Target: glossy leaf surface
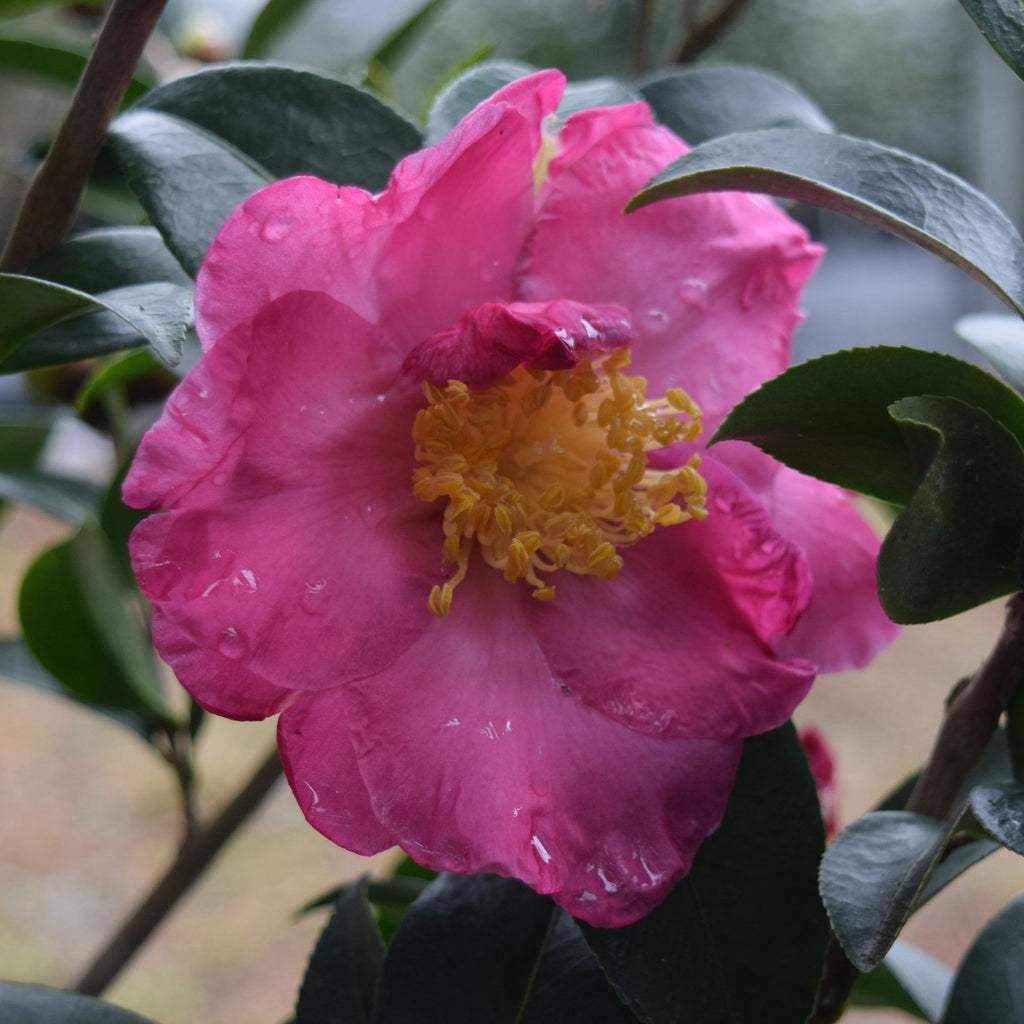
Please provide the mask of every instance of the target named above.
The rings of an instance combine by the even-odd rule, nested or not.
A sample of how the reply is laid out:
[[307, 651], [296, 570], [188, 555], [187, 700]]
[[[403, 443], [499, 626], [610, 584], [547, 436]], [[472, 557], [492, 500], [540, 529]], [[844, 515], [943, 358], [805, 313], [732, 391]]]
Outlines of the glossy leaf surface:
[[[147, 341], [164, 362], [173, 363], [180, 358], [185, 331], [191, 315], [191, 289], [167, 282], [128, 285], [95, 295], [27, 276], [0, 273], [0, 372], [10, 372], [36, 366], [72, 361]], [[114, 332], [96, 328], [96, 321], [86, 318], [99, 313], [107, 327], [116, 324]], [[74, 317], [72, 327], [63, 325]]]
[[967, 953], [955, 978], [942, 1024], [1004, 1024], [1021, 1019], [1021, 1011], [1024, 1005], [1024, 897], [1019, 896], [986, 925]]
[[971, 809], [978, 821], [986, 831], [1003, 846], [1024, 857], [1024, 786], [1008, 783], [997, 787], [978, 787], [971, 794], [969, 803]]
[[443, 88], [436, 98], [428, 116], [424, 143], [428, 145], [435, 143], [456, 125], [461, 118], [478, 104], [506, 85], [534, 72], [536, 68], [523, 62], [507, 60], [488, 60], [473, 67], [456, 77]]
[[661, 122], [692, 146], [726, 134], [773, 128], [801, 128], [822, 132], [831, 132], [834, 126], [817, 105], [790, 83], [771, 73], [750, 67], [717, 64], [664, 70], [645, 78], [640, 85], [640, 91]]
[[334, 910], [316, 945], [301, 986], [293, 1024], [368, 1024], [372, 1015], [376, 986], [384, 956], [385, 947], [368, 901], [368, 878], [364, 877], [341, 892], [336, 899]]
[[1020, 394], [1024, 394], [1024, 322], [1016, 315], [999, 313], [976, 313], [959, 319], [954, 326], [955, 332], [985, 356], [1001, 376]]
[[1024, 9], [1019, 0], [960, 0], [962, 6], [975, 22], [988, 41], [1018, 77], [1024, 78]]
[[834, 930], [846, 954], [859, 971], [869, 972], [880, 964], [916, 905], [918, 898], [944, 849], [952, 829], [943, 822], [907, 811], [879, 811], [867, 814], [848, 826], [828, 847], [821, 865], [820, 879], [821, 891]]
[[1024, 451], [1017, 439], [982, 410], [952, 397], [922, 396], [902, 399], [890, 406], [890, 415], [902, 430], [921, 478], [914, 494], [885, 537], [878, 559], [879, 596], [888, 616], [901, 623], [926, 622], [948, 617], [1019, 589], [1017, 556], [1024, 528]]
[[698, 1021], [702, 1024], [789, 1024], [806, 1018], [813, 1004], [827, 940], [826, 918], [814, 884], [824, 841], [820, 807], [802, 748], [791, 724], [747, 741], [737, 780], [722, 826], [700, 848], [693, 868], [662, 905], [633, 925], [609, 930], [581, 927], [584, 935], [622, 999], [648, 1024]]
[[801, 201], [850, 215], [937, 254], [983, 283], [1016, 311], [1024, 311], [1024, 242], [1011, 222], [987, 196], [954, 175], [922, 159], [864, 139], [800, 130], [777, 129], [733, 134], [708, 141], [673, 162], [629, 203], [631, 210], [665, 198], [709, 191], [751, 191]]
[[175, 80], [147, 94], [135, 110], [160, 111], [220, 139], [276, 178], [310, 173], [337, 184], [356, 185], [376, 192], [384, 187], [397, 160], [421, 146], [421, 135], [417, 128], [369, 92], [329, 76], [283, 65], [258, 63], [209, 68]]
[[916, 349], [878, 346], [837, 352], [794, 366], [743, 399], [720, 426], [713, 440], [745, 439], [799, 471], [896, 504], [907, 504], [917, 487], [919, 475], [900, 428], [888, 408], [902, 398], [921, 395], [950, 396], [984, 410], [1020, 441], [1024, 440], [1024, 401], [1005, 385], [979, 368], [946, 355]]
[[106, 1002], [75, 993], [34, 985], [0, 981], [0, 1019], [15, 1024], [110, 1024], [154, 1024], [148, 1019]]
[[937, 1024], [951, 988], [953, 974], [949, 967], [923, 951], [905, 942], [899, 941], [893, 947], [881, 965], [868, 974], [860, 975], [855, 985], [851, 1000], [854, 1005], [897, 1008], [916, 1018]]

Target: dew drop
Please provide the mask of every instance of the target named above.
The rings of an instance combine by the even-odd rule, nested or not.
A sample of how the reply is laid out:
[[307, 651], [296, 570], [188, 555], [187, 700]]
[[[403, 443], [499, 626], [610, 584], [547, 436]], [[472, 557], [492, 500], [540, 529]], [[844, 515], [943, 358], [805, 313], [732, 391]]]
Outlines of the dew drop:
[[236, 628], [229, 626], [222, 630], [217, 646], [220, 653], [227, 658], [237, 661], [247, 656], [249, 652], [249, 645], [245, 638], [239, 634]]
[[701, 278], [691, 277], [685, 279], [678, 290], [679, 297], [685, 305], [700, 311], [708, 310], [709, 303], [709, 291], [707, 282]]
[[221, 472], [215, 474], [212, 478], [212, 483], [217, 486], [223, 486], [227, 481], [228, 477], [226, 473]]
[[741, 289], [740, 296], [740, 305], [745, 310], [749, 310], [753, 305], [762, 292], [765, 281], [763, 273], [758, 271], [749, 276]]
[[717, 496], [712, 499], [712, 505], [714, 506], [715, 510], [723, 514], [729, 514], [732, 510], [732, 503], [724, 497]]
[[261, 240], [271, 243], [279, 242], [289, 234], [293, 223], [293, 218], [286, 214], [279, 213], [272, 216], [266, 221], [260, 231]]

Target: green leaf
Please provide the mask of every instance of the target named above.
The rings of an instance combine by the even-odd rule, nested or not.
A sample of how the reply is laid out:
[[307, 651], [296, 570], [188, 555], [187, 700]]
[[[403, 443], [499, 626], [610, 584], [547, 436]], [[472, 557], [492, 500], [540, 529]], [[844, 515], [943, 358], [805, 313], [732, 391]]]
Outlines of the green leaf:
[[129, 185], [167, 245], [184, 268], [194, 276], [213, 237], [237, 204], [271, 181], [274, 176], [225, 141], [169, 115], [153, 110], [131, 110], [114, 120], [107, 136]]
[[805, 202], [853, 216], [941, 256], [987, 286], [1015, 311], [1024, 312], [1024, 242], [1011, 222], [987, 196], [955, 176], [929, 162], [870, 141], [850, 137], [791, 129], [775, 129], [733, 134], [708, 141], [674, 161], [628, 203], [629, 211], [665, 198], [709, 191], [753, 191]]
[[420, 37], [435, 13], [447, 0], [427, 0], [429, 1], [417, 10], [391, 33], [370, 59], [370, 63], [392, 70], [412, 48]]
[[168, 114], [228, 144], [274, 178], [308, 173], [341, 185], [355, 185], [374, 192], [383, 189], [396, 162], [421, 146], [420, 130], [372, 94], [333, 77], [284, 65], [258, 63], [209, 68], [175, 80], [148, 93], [136, 108]]
[[992, 46], [1018, 77], [1024, 78], [1024, 8], [1019, 0], [960, 0], [962, 6], [974, 21]]
[[[27, 38], [0, 37], [0, 68], [9, 71], [26, 72], [72, 88], [76, 85], [87, 62], [89, 53]], [[127, 88], [123, 102], [127, 104], [140, 98], [155, 82], [138, 68]]]
[[923, 396], [903, 399], [890, 406], [890, 414], [903, 431], [915, 463], [920, 467], [920, 482], [914, 494], [885, 537], [878, 559], [879, 597], [892, 620], [903, 623], [926, 622], [948, 617], [1020, 588], [1016, 560], [1024, 529], [1024, 451], [1015, 437], [982, 410], [951, 397]]
[[51, 250], [34, 262], [26, 272], [28, 276], [42, 279], [93, 295], [117, 287], [161, 281], [190, 287], [191, 281], [166, 247], [157, 231], [150, 227], [129, 226], [96, 229], [82, 233]]
[[359, 881], [345, 888], [336, 899], [335, 908], [315, 947], [302, 983], [295, 1012], [294, 1024], [368, 1024], [372, 1014], [376, 987], [384, 957], [385, 947], [368, 901], [369, 876], [364, 876]]
[[76, 993], [34, 985], [0, 981], [0, 1019], [18, 1024], [108, 1024], [153, 1024], [153, 1022], [114, 1005]]
[[135, 595], [129, 590], [110, 543], [95, 522], [87, 521], [73, 538], [44, 552], [30, 567], [22, 581], [18, 606], [25, 642], [42, 666], [77, 698], [98, 708], [126, 711], [150, 722], [174, 722], [162, 696], [145, 622], [132, 606]]
[[969, 805], [976, 818], [988, 833], [1003, 846], [1024, 857], [1024, 785], [1006, 783], [999, 786], [978, 787], [971, 793]]
[[609, 77], [600, 77], [567, 84], [556, 112], [556, 122], [561, 123], [571, 114], [577, 111], [600, 106], [610, 106], [641, 101], [643, 98], [637, 90], [616, 79]]
[[983, 354], [992, 364], [998, 373], [1020, 394], [1024, 394], [1024, 322], [1018, 316], [999, 313], [978, 313], [963, 317], [954, 324], [954, 330], [963, 339]]
[[103, 359], [91, 370], [74, 400], [75, 408], [81, 413], [116, 388], [122, 388], [139, 381], [160, 382], [167, 391], [180, 379], [170, 372], [167, 367], [154, 358], [148, 349], [140, 348], [114, 354]]
[[426, 1020], [477, 1021], [515, 1021], [519, 1024], [547, 1024], [554, 1021], [579, 1020], [594, 1024], [628, 1024], [636, 1019], [618, 1000], [571, 918], [546, 897], [538, 895], [517, 880], [488, 875], [442, 875], [433, 881], [407, 912], [391, 944], [382, 972], [374, 1024]]
[[829, 846], [821, 863], [820, 887], [833, 929], [849, 959], [860, 972], [870, 972], [881, 962], [914, 909], [956, 826], [906, 811], [876, 811], [863, 816], [847, 827]]
[[985, 926], [968, 951], [954, 980], [942, 1024], [1004, 1024], [1020, 1020], [1024, 1000], [1024, 897], [1020, 895]]
[[253, 22], [247, 37], [241, 49], [241, 57], [248, 59], [264, 56], [276, 37], [291, 23], [307, 4], [309, 0], [268, 0], [260, 10]]
[[813, 1004], [827, 942], [827, 923], [816, 889], [817, 866], [824, 844], [820, 806], [803, 750], [791, 724], [747, 741], [734, 790], [721, 827], [700, 848], [693, 868], [660, 906], [632, 926], [607, 930], [582, 926], [581, 930], [620, 996], [642, 1021], [652, 1024], [698, 1021], [702, 1024], [791, 1024], [806, 1018]]
[[833, 124], [814, 103], [790, 83], [771, 73], [750, 67], [721, 64], [662, 70], [644, 79], [639, 89], [660, 121], [692, 146], [726, 134], [773, 128], [801, 128], [821, 132], [832, 132]]
[[30, 470], [0, 470], [0, 497], [36, 508], [74, 527], [78, 527], [89, 517], [95, 515], [100, 499], [100, 490], [86, 481]]
[[928, 954], [908, 943], [900, 941], [895, 944], [881, 965], [869, 973], [860, 975], [851, 994], [852, 1005], [897, 1008], [917, 1018], [937, 1024], [952, 983], [952, 972], [947, 966]]
[[489, 60], [478, 64], [453, 79], [440, 91], [429, 112], [424, 142], [428, 145], [436, 143], [454, 127], [462, 117], [499, 89], [537, 70], [534, 66], [517, 61], [505, 60]]
[[[72, 361], [111, 351], [113, 347], [123, 347], [126, 339], [133, 347], [146, 340], [164, 362], [173, 363], [180, 359], [186, 327], [191, 315], [191, 290], [165, 281], [130, 285], [94, 295], [28, 276], [0, 274], [0, 372], [11, 372], [37, 366]], [[96, 330], [96, 320], [88, 320], [86, 314], [105, 314], [104, 324], [117, 324], [117, 331]]]
[[889, 412], [890, 405], [908, 396], [927, 395], [950, 396], [982, 409], [1024, 443], [1024, 401], [1001, 382], [978, 368], [947, 355], [910, 348], [874, 347], [835, 352], [794, 366], [746, 397], [732, 411], [711, 440], [747, 440], [799, 471], [896, 504], [907, 504], [916, 489], [919, 471], [910, 456], [901, 429]]

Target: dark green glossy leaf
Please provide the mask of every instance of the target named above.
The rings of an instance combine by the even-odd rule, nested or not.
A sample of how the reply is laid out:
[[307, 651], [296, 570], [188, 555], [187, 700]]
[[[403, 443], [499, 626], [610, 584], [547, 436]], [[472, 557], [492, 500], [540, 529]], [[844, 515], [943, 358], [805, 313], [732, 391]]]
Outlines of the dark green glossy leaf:
[[962, 6], [975, 22], [986, 38], [1000, 56], [1019, 77], [1024, 78], [1024, 8], [1019, 0], [960, 0]]
[[702, 1024], [792, 1024], [805, 1019], [813, 1004], [827, 941], [827, 924], [815, 884], [824, 839], [819, 802], [802, 747], [791, 724], [746, 741], [738, 778], [721, 828], [701, 846], [691, 873], [677, 885], [664, 904], [633, 925], [611, 930], [580, 927], [620, 996], [643, 1021], [654, 1024], [698, 1021]]
[[307, 4], [309, 0], [268, 0], [257, 14], [241, 50], [241, 57], [248, 59], [264, 56], [276, 37], [299, 15]]
[[732, 410], [712, 440], [740, 439], [750, 441], [781, 461], [802, 472], [896, 504], [908, 503], [918, 483], [918, 468], [914, 465], [899, 427], [890, 415], [888, 407], [905, 396], [945, 394], [984, 410], [1020, 440], [1024, 439], [1024, 401], [1004, 384], [978, 368], [949, 356], [911, 348], [871, 347], [833, 353], [794, 366], [749, 395]]
[[[87, 53], [27, 38], [0, 37], [0, 67], [6, 71], [26, 72], [72, 88], [77, 84], [88, 58]], [[140, 97], [155, 83], [138, 69], [127, 87], [123, 103], [128, 104]]]
[[318, 941], [307, 968], [297, 1002], [294, 1024], [368, 1024], [372, 1016], [376, 986], [384, 956], [385, 948], [368, 901], [369, 878], [365, 876], [357, 882], [345, 888], [336, 899], [334, 910]]
[[72, 539], [47, 550], [31, 565], [21, 584], [19, 611], [25, 642], [42, 666], [79, 699], [98, 708], [126, 711], [152, 722], [169, 722], [173, 719], [162, 698], [145, 622], [132, 606], [132, 598], [109, 542], [96, 524], [87, 522]]
[[954, 980], [942, 1024], [1006, 1024], [1021, 1020], [1024, 1007], [1024, 896], [1019, 896], [985, 926], [968, 951]]
[[711, 140], [680, 157], [659, 174], [626, 207], [631, 210], [665, 198], [709, 191], [752, 191], [802, 201], [853, 216], [937, 254], [982, 282], [1017, 312], [1024, 311], [1024, 242], [1011, 222], [988, 197], [964, 181], [925, 160], [863, 139], [792, 129], [777, 129], [733, 134]]
[[[137, 346], [144, 339], [165, 362], [172, 363], [180, 359], [186, 327], [191, 315], [191, 290], [165, 281], [130, 285], [94, 295], [28, 276], [0, 274], [0, 372], [11, 372], [37, 366], [72, 361], [111, 351], [113, 347]], [[87, 318], [98, 313], [108, 327], [116, 325], [115, 331], [97, 330], [96, 321]]]
[[978, 787], [971, 793], [970, 806], [976, 818], [989, 834], [1003, 846], [1024, 857], [1024, 786], [1008, 783], [997, 787]]
[[147, 1019], [108, 1003], [75, 993], [34, 985], [0, 981], [0, 1019], [11, 1024], [154, 1024]]
[[175, 80], [147, 94], [136, 109], [169, 114], [225, 143], [275, 178], [308, 173], [338, 184], [359, 186], [375, 192], [384, 187], [396, 162], [422, 144], [419, 130], [373, 94], [329, 76], [288, 66], [258, 63], [209, 68]]
[[888, 532], [878, 557], [878, 581], [881, 603], [892, 620], [903, 623], [932, 621], [956, 614], [1019, 589], [1017, 554], [1024, 528], [1024, 451], [1015, 437], [982, 410], [954, 398], [923, 396], [902, 399], [890, 406], [890, 414], [903, 431], [921, 479], [915, 493]]
[[851, 995], [852, 1005], [897, 1008], [919, 1019], [937, 1024], [946, 1001], [952, 981], [952, 972], [947, 966], [916, 947], [902, 941], [895, 944], [881, 965], [871, 972], [859, 976]]
[[1024, 322], [1016, 315], [999, 313], [977, 313], [962, 318], [953, 325], [955, 332], [984, 355], [1003, 378], [1020, 393], [1024, 395]]
[[153, 110], [131, 110], [114, 120], [107, 135], [129, 185], [175, 257], [193, 277], [213, 237], [236, 206], [274, 178], [272, 174], [225, 141], [175, 117]]
[[693, 146], [715, 137], [737, 132], [774, 128], [802, 128], [822, 132], [832, 132], [833, 124], [814, 103], [791, 84], [778, 76], [755, 68], [720, 64], [662, 70], [644, 79], [640, 85], [640, 91], [651, 106], [659, 121]]
[[[924, 887], [915, 899], [914, 906], [915, 911], [928, 902], [954, 880], [969, 869], [1000, 849], [999, 843], [984, 838], [968, 840], [953, 846], [948, 846], [941, 860], [935, 865], [927, 879]], [[964, 838], [958, 835], [957, 839]]]
[[575, 921], [563, 911], [556, 916], [528, 994], [521, 1007], [515, 1024], [551, 1024], [555, 1022], [581, 1021], [590, 1024], [636, 1024], [637, 1018], [616, 996], [595, 957], [585, 942]]
[[925, 816], [904, 811], [878, 811], [867, 814], [851, 824], [829, 845], [821, 864], [820, 881], [821, 891], [834, 930], [847, 955], [859, 971], [868, 972], [878, 965], [889, 950], [907, 919], [918, 904], [918, 898], [944, 850], [955, 827]]
[[378, 1024], [432, 1020], [471, 1021], [514, 1021], [516, 1011], [528, 991], [557, 909], [549, 898], [538, 895], [518, 881], [489, 875], [440, 875], [410, 908], [394, 937], [382, 971], [373, 1021]]
[[34, 263], [26, 272], [28, 276], [39, 278], [90, 294], [104, 292], [114, 288], [163, 280], [190, 288], [190, 280], [166, 247], [157, 231], [149, 227], [130, 226], [98, 229], [82, 233], [48, 252]]
[[452, 129], [462, 117], [499, 89], [537, 70], [534, 66], [517, 61], [505, 60], [489, 60], [478, 64], [453, 79], [441, 90], [429, 112], [424, 143], [430, 145], [438, 141]]

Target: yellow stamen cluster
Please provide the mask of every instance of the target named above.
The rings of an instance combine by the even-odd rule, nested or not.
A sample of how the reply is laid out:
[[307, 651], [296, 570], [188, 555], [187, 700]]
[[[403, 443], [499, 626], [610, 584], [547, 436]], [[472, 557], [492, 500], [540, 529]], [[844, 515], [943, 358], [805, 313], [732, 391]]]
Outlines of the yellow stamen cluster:
[[611, 579], [624, 565], [619, 551], [660, 527], [706, 517], [706, 486], [695, 455], [684, 466], [663, 471], [649, 469], [646, 452], [697, 436], [700, 412], [685, 391], [672, 387], [662, 399], [647, 399], [645, 378], [620, 373], [629, 362], [628, 349], [620, 349], [592, 361], [583, 360], [571, 370], [542, 371], [520, 368], [490, 388], [473, 390], [455, 379], [442, 389], [424, 381], [422, 386], [428, 405], [417, 414], [413, 432], [418, 467], [414, 474], [414, 493], [425, 502], [445, 498], [443, 558], [457, 567], [450, 580], [430, 591], [429, 609], [439, 617], [449, 614], [456, 585], [465, 577], [473, 549], [510, 581], [527, 580], [537, 600], [553, 600], [556, 588], [540, 576], [560, 569]]

